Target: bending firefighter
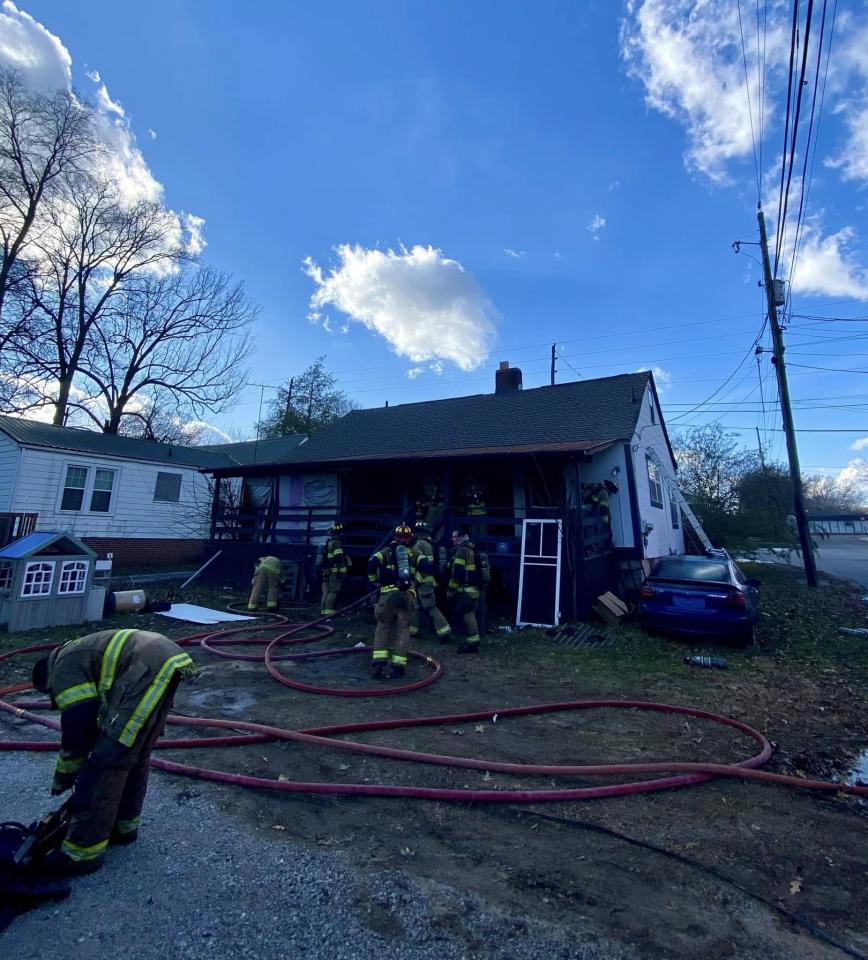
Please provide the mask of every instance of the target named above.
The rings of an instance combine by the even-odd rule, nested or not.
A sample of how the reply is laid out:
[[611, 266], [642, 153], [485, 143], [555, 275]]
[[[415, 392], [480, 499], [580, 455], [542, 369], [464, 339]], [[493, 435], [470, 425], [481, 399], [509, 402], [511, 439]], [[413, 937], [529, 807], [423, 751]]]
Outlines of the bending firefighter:
[[405, 674], [409, 644], [410, 619], [415, 610], [414, 575], [414, 555], [411, 548], [413, 533], [408, 525], [402, 523], [395, 529], [393, 541], [386, 547], [373, 554], [369, 560], [368, 573], [371, 582], [379, 585], [379, 597], [375, 609], [376, 625], [372, 658], [372, 672], [375, 677], [383, 677], [388, 665], [391, 677], [401, 677]]
[[448, 585], [447, 596], [452, 599], [453, 609], [457, 617], [461, 618], [466, 634], [465, 639], [458, 648], [458, 653], [478, 653], [480, 645], [480, 637], [476, 614], [477, 605], [480, 594], [480, 576], [477, 552], [465, 528], [461, 527], [453, 532], [452, 537], [454, 550], [450, 566], [450, 577]]
[[341, 540], [344, 528], [342, 522], [335, 522], [331, 527], [329, 536], [324, 545], [320, 565], [322, 577], [322, 596], [320, 613], [324, 616], [336, 614], [337, 600], [348, 570], [347, 558]]
[[266, 606], [267, 610], [274, 610], [278, 607], [282, 574], [282, 567], [280, 559], [274, 556], [266, 556], [259, 559], [254, 569], [254, 575], [251, 582], [252, 588], [248, 603], [248, 610], [256, 610], [263, 590], [267, 588], [267, 599]]
[[418, 608], [416, 623], [410, 626], [410, 635], [417, 635], [423, 628], [426, 615], [431, 619], [438, 639], [444, 643], [449, 640], [451, 629], [447, 619], [439, 609], [436, 601], [435, 556], [431, 531], [427, 523], [420, 521], [415, 524], [416, 539], [414, 545], [416, 568], [415, 577]]
[[52, 702], [61, 712], [61, 745], [51, 789], [53, 797], [73, 788], [70, 827], [61, 848], [47, 856], [45, 866], [69, 874], [88, 873], [102, 866], [108, 843], [131, 843], [137, 838], [140, 814], [147, 789], [150, 754], [164, 726], [179, 680], [192, 678], [197, 671], [189, 655], [162, 634], [128, 629], [100, 631], [66, 643], [35, 663], [32, 683], [38, 691], [50, 694]]

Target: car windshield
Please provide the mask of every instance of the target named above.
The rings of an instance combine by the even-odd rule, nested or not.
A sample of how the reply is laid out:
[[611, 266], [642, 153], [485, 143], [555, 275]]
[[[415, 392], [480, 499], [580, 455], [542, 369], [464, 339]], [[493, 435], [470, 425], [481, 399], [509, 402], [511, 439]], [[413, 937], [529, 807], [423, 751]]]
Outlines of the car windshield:
[[672, 557], [661, 560], [651, 573], [654, 578], [719, 582], [729, 582], [730, 578], [727, 565], [715, 560], [706, 560], [698, 558]]

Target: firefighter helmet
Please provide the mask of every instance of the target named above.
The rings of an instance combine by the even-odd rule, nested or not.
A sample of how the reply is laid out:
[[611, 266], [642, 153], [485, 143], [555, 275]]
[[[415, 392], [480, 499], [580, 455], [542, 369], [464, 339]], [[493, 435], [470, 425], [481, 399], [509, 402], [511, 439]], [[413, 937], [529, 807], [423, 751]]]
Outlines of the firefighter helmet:
[[417, 536], [431, 537], [431, 529], [427, 522], [420, 520], [415, 523], [414, 529]]
[[394, 535], [394, 539], [402, 543], [410, 543], [413, 538], [413, 531], [406, 523], [402, 522], [395, 528]]
[[340, 521], [335, 521], [331, 526], [330, 533], [334, 535], [338, 535], [342, 534], [344, 530], [344, 524]]

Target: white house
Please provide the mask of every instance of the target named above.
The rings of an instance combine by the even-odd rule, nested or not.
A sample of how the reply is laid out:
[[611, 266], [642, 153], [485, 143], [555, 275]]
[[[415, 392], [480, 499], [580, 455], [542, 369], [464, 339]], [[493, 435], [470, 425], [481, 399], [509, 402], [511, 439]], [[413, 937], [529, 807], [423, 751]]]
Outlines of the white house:
[[18, 535], [32, 530], [72, 533], [100, 554], [113, 552], [116, 563], [183, 561], [197, 559], [208, 536], [211, 499], [210, 481], [200, 468], [232, 461], [218, 450], [177, 446], [58, 426], [7, 416], [0, 416], [0, 515], [16, 525]]

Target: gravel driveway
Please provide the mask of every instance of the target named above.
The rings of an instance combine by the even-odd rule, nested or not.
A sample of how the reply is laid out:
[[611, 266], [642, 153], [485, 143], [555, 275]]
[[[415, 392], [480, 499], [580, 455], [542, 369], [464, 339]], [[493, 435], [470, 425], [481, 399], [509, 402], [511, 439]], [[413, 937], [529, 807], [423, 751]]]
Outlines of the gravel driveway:
[[[68, 960], [226, 960], [249, 957], [257, 960], [387, 958], [518, 960], [625, 960], [630, 955], [617, 946], [599, 943], [592, 933], [578, 929], [573, 918], [564, 916], [564, 927], [523, 921], [434, 883], [421, 884], [397, 873], [363, 875], [343, 864], [339, 853], [316, 851], [288, 837], [267, 836], [239, 825], [218, 807], [222, 797], [232, 795], [154, 773], [145, 807], [141, 839], [133, 847], [112, 849], [103, 871], [75, 880], [72, 897], [59, 904], [51, 904], [18, 917], [0, 937], [0, 954], [22, 960], [61, 956]], [[0, 820], [15, 819], [28, 822], [51, 807], [48, 791], [54, 756], [5, 754], [0, 755]]]

